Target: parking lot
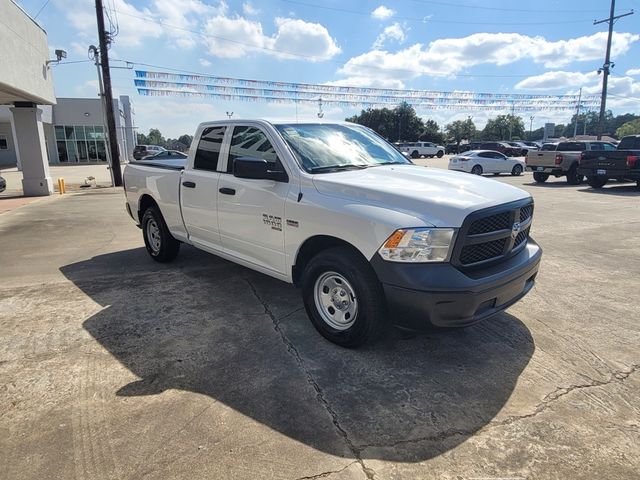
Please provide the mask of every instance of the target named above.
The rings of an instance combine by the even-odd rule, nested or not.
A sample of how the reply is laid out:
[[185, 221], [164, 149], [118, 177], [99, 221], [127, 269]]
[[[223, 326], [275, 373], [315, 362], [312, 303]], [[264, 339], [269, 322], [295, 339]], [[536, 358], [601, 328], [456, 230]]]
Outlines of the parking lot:
[[[640, 307], [636, 298], [640, 287], [640, 191], [633, 184], [613, 184], [600, 191], [554, 179], [538, 186], [528, 172], [520, 177], [502, 176], [496, 179], [526, 189], [537, 202], [532, 235], [545, 251], [535, 290], [505, 313], [466, 329], [411, 336], [395, 332], [382, 342], [356, 350], [345, 350], [322, 339], [309, 324], [296, 288], [186, 246], [173, 264], [156, 264], [147, 256], [140, 231], [125, 213], [122, 190], [105, 188], [43, 199], [0, 215], [0, 262], [3, 279], [0, 294], [0, 477], [8, 479], [65, 478], [90, 479], [268, 479], [338, 479], [637, 478], [640, 467], [640, 374]], [[431, 167], [446, 168], [448, 156], [417, 161]]]

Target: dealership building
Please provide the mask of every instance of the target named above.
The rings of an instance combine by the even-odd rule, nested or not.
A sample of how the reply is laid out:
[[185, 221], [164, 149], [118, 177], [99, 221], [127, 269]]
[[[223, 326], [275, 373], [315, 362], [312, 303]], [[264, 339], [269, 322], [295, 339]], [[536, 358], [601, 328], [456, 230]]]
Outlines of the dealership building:
[[[51, 67], [63, 57], [64, 52], [56, 51], [57, 58], [52, 60], [46, 33], [14, 0], [0, 0], [0, 97], [0, 168], [15, 166], [22, 172], [22, 186], [24, 194], [29, 196], [53, 194], [53, 186], [49, 165], [71, 165], [107, 162], [107, 144], [102, 100], [98, 98], [55, 98]], [[129, 97], [122, 96], [114, 100], [117, 140], [121, 160], [130, 159], [136, 142], [134, 111]]]
[[[56, 98], [56, 105], [38, 105], [42, 123], [48, 163], [52, 165], [103, 163], [107, 162], [107, 150], [102, 103], [100, 99], [74, 98]], [[135, 145], [135, 115], [129, 96], [122, 96], [118, 99], [114, 99], [114, 111], [116, 115], [116, 129], [118, 146], [121, 159], [130, 159]], [[7, 106], [0, 106], [0, 168], [20, 165], [16, 149], [15, 130], [11, 108]]]

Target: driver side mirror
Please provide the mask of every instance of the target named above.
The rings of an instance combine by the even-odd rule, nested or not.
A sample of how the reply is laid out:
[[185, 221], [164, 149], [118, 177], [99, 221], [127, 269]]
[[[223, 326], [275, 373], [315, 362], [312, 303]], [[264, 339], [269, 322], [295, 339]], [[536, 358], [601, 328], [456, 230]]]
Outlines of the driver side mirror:
[[288, 176], [284, 170], [269, 170], [269, 163], [263, 159], [252, 157], [240, 157], [233, 160], [233, 175], [238, 178], [271, 180], [281, 182], [288, 182]]

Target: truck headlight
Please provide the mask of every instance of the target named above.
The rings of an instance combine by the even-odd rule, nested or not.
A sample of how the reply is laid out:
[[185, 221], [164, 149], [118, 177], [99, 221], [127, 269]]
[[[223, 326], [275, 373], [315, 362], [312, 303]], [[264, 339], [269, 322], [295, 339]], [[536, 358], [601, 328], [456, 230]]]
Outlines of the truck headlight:
[[379, 253], [384, 260], [396, 262], [442, 262], [448, 260], [451, 246], [455, 231], [453, 228], [413, 228], [409, 229], [400, 229], [395, 231], [379, 249]]

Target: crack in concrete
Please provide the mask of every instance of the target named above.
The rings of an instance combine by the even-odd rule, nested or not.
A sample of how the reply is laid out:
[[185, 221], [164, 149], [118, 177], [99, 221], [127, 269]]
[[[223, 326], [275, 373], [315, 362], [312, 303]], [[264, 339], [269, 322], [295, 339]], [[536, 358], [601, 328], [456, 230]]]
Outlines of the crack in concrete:
[[285, 334], [280, 327], [280, 322], [271, 311], [267, 303], [261, 298], [253, 284], [247, 279], [245, 279], [254, 296], [262, 305], [265, 311], [272, 321], [275, 330], [280, 336], [281, 340], [300, 368], [304, 373], [307, 379], [308, 384], [315, 390], [317, 399], [330, 416], [336, 429], [343, 438], [348, 447], [365, 474], [368, 480], [373, 480], [375, 477], [375, 471], [366, 466], [361, 456], [361, 449], [357, 447], [349, 437], [347, 432], [340, 424], [337, 413], [331, 406], [326, 398], [322, 389], [305, 366], [304, 362], [297, 349]]
[[[603, 386], [613, 383], [621, 383], [640, 369], [640, 364], [633, 364], [626, 370], [622, 370], [614, 371], [609, 379], [600, 381], [596, 380], [580, 385], [573, 385], [566, 387], [560, 387], [545, 396], [542, 400], [535, 408], [533, 412], [527, 414], [512, 416], [500, 421], [491, 422], [482, 430], [486, 430], [497, 427], [511, 424], [518, 421], [536, 416], [549, 408], [551, 404], [557, 401], [561, 398], [576, 390], [589, 388]], [[376, 444], [367, 444], [357, 445], [356, 448], [360, 451], [370, 448], [392, 448], [400, 445], [407, 444], [418, 443], [428, 441], [443, 441], [455, 436], [470, 436], [481, 429], [449, 429], [435, 434], [426, 436], [409, 439], [403, 439], [392, 443]]]
[[318, 474], [307, 476], [299, 477], [294, 480], [312, 480], [316, 479], [329, 477], [329, 476], [334, 474], [339, 473], [345, 470], [359, 461], [356, 460], [337, 470], [330, 471], [326, 471]]

